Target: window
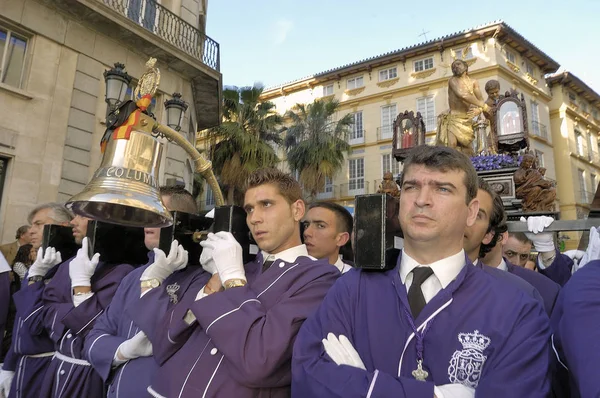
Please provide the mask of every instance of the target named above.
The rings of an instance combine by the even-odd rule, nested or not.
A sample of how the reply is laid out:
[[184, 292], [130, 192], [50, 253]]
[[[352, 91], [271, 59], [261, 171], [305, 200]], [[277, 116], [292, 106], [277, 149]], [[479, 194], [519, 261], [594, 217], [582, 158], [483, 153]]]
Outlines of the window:
[[582, 112], [587, 113], [588, 110], [587, 103], [583, 102], [582, 100], [580, 103], [580, 107]]
[[23, 76], [25, 67], [25, 60], [27, 44], [27, 39], [12, 31], [0, 27], [0, 82], [17, 88], [21, 88], [23, 80]]
[[508, 50], [505, 51], [506, 56], [506, 60], [516, 65], [516, 57], [514, 53]]
[[323, 97], [333, 95], [333, 84], [329, 84], [331, 85], [323, 86]]
[[590, 174], [591, 178], [591, 180], [592, 186], [591, 184], [592, 193], [595, 194], [597, 190], [598, 186], [598, 184], [597, 175], [592, 173]]
[[529, 62], [526, 62], [526, 71], [529, 75], [533, 77], [534, 76], [535, 68], [533, 64]]
[[210, 207], [214, 207], [216, 203], [215, 204], [215, 199], [214, 194], [210, 186], [207, 183], [206, 188], [206, 198], [205, 203], [207, 208]]
[[532, 100], [530, 103], [531, 107], [531, 111], [532, 129], [534, 134], [547, 140], [547, 133], [546, 126], [542, 125], [539, 121], [539, 106], [537, 102]]
[[579, 131], [575, 131], [576, 145], [577, 156], [578, 155], [583, 156], [584, 154], [584, 140], [582, 135]]
[[537, 163], [538, 167], [545, 167], [544, 154], [542, 151], [536, 149], [534, 152], [537, 160]]
[[397, 69], [398, 68], [394, 67], [392, 68], [381, 70], [379, 72], [379, 80], [380, 82], [396, 78], [397, 76]]
[[425, 59], [419, 60], [414, 62], [414, 72], [418, 72], [428, 70], [433, 68], [433, 57], [430, 57]]
[[593, 118], [597, 120], [599, 119], [599, 117], [598, 110], [594, 109], [592, 109], [591, 113]]
[[364, 158], [358, 158], [356, 159], [349, 159], [349, 179], [348, 194], [352, 195], [363, 194], [365, 185], [364, 176]]
[[588, 159], [591, 161], [593, 161], [593, 157], [594, 153], [595, 152], [593, 143], [594, 139], [593, 135], [590, 133], [589, 132], [587, 137], [588, 155]]
[[350, 144], [355, 144], [364, 143], [363, 119], [362, 110], [353, 114], [354, 118], [354, 122], [351, 133], [350, 138]]
[[417, 99], [417, 112], [421, 112], [420, 113], [425, 123], [426, 129], [427, 132], [436, 130], [436, 125], [435, 104], [433, 96], [428, 96], [426, 97], [422, 97]]
[[317, 195], [317, 199], [323, 199], [332, 198], [334, 190], [333, 185], [333, 181], [329, 177], [325, 177], [325, 182], [324, 189], [320, 192]]
[[392, 173], [395, 177], [397, 177], [400, 172], [400, 167], [401, 163], [397, 161], [396, 160], [392, 155], [393, 154], [385, 154], [383, 155], [382, 156], [382, 175], [388, 172], [392, 172]]
[[471, 45], [470, 45], [466, 47], [462, 47], [454, 49], [453, 48], [454, 56], [457, 59], [461, 59], [466, 60], [473, 59], [474, 57]]
[[568, 94], [569, 100], [574, 103], [575, 103], [577, 98], [575, 94], [574, 93], [569, 91]]
[[347, 80], [347, 89], [349, 90], [357, 88], [363, 87], [364, 83], [363, 82], [363, 76], [358, 77], [352, 78]]
[[580, 200], [583, 204], [588, 202], [586, 182], [585, 175], [585, 171], [581, 169], [578, 169], [578, 176], [580, 188]]
[[396, 103], [391, 105], [383, 106], [381, 108], [381, 120], [380, 135], [379, 139], [388, 139], [392, 138], [393, 124], [395, 118], [397, 114]]

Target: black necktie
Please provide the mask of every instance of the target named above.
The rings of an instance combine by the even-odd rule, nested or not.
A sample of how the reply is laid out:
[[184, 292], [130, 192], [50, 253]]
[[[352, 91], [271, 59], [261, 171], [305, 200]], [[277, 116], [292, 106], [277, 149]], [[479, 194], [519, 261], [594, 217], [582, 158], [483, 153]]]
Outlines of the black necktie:
[[262, 268], [262, 273], [263, 273], [273, 264], [274, 260], [270, 259], [266, 259], [268, 260], [264, 262]]
[[421, 287], [422, 284], [433, 274], [433, 270], [429, 267], [417, 267], [412, 270], [413, 276], [413, 280], [408, 292], [408, 299], [412, 314], [414, 319], [416, 319], [424, 307], [426, 303]]

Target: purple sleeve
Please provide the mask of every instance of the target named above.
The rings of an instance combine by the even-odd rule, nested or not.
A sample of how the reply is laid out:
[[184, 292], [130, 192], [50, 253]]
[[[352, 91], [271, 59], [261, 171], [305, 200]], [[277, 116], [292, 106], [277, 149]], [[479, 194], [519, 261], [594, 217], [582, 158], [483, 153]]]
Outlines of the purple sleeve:
[[338, 398], [387, 397], [403, 398], [414, 397], [434, 397], [434, 384], [401, 377], [396, 377], [375, 369], [364, 370], [344, 365], [339, 366], [326, 355], [322, 342], [329, 332], [338, 335], [342, 334], [352, 340], [353, 310], [358, 295], [356, 282], [359, 277], [359, 272], [347, 274], [332, 287], [316, 313], [304, 322], [294, 346], [292, 365], [292, 397], [334, 397]]
[[[13, 295], [13, 299], [17, 308], [17, 310], [23, 320], [22, 328], [23, 328], [25, 332], [35, 336], [40, 335], [44, 330], [44, 309], [43, 296], [45, 289], [45, 283], [42, 281], [29, 285], [25, 284], [20, 290]], [[16, 328], [13, 330], [17, 330], [20, 328]]]
[[69, 267], [70, 261], [66, 261], [60, 265], [56, 273], [46, 285], [43, 294], [43, 304], [44, 308], [42, 313], [43, 317], [40, 320], [47, 331], [51, 339], [56, 343], [58, 343], [66, 330], [65, 324], [61, 321], [66, 314], [74, 308], [72, 301], [72, 293], [69, 274]]
[[13, 334], [13, 339], [7, 353], [6, 353], [3, 364], [2, 369], [5, 370], [12, 371], [16, 371], [17, 364], [18, 358], [17, 354], [15, 354], [13, 348], [14, 340], [14, 336]]
[[485, 369], [477, 388], [476, 387], [477, 396], [486, 397], [506, 396], [519, 397], [546, 397], [550, 392], [550, 384], [551, 380], [549, 374], [551, 353], [550, 348], [550, 326], [548, 317], [543, 307], [539, 302], [531, 300], [523, 295], [524, 304], [510, 332], [510, 336], [498, 350], [490, 361], [485, 363]]
[[[248, 286], [234, 288], [213, 294], [193, 303], [191, 309], [200, 325], [218, 349], [223, 353], [232, 377], [241, 384], [257, 388], [274, 388], [287, 385], [291, 382], [291, 360], [293, 343], [304, 320], [316, 310], [328, 291], [339, 275], [338, 269], [328, 266], [314, 266], [314, 268], [297, 273], [290, 273], [278, 280], [286, 289], [274, 303], [268, 300], [266, 302], [272, 305], [267, 308], [261, 301], [260, 295]], [[272, 288], [277, 290], [277, 284]], [[284, 280], [289, 277], [291, 281]]]
[[571, 277], [572, 274], [573, 260], [567, 256], [561, 253], [557, 250], [555, 259], [550, 266], [543, 269], [540, 268], [539, 272], [563, 287]]
[[[0, 341], [4, 334], [6, 326], [10, 304], [11, 297], [10, 296], [10, 278], [8, 270], [7, 272], [0, 273]], [[4, 356], [0, 351], [0, 357]]]
[[94, 324], [93, 328], [88, 334], [85, 339], [84, 353], [94, 368], [100, 375], [105, 382], [110, 375], [113, 359], [118, 348], [123, 342], [127, 340], [127, 337], [119, 335], [119, 323], [122, 318], [125, 303], [127, 299], [126, 293], [131, 284], [137, 281], [130, 279], [131, 273], [121, 283], [114, 296], [111, 303], [103, 314], [98, 317]]
[[111, 302], [115, 294], [120, 283], [133, 268], [128, 265], [120, 265], [113, 268], [100, 279], [92, 284], [94, 295], [86, 300], [77, 307], [73, 307], [66, 313], [62, 319], [62, 323], [69, 329], [78, 334], [88, 332], [93, 326], [96, 319], [101, 315]]
[[556, 349], [561, 355], [560, 361], [568, 368], [571, 381], [581, 397], [600, 397], [600, 380], [597, 366], [600, 359], [600, 322], [598, 315], [600, 308], [600, 296], [597, 291], [600, 284], [600, 261], [594, 261], [587, 264], [575, 273], [570, 281], [560, 293], [556, 308], [552, 318], [554, 331], [553, 343]]

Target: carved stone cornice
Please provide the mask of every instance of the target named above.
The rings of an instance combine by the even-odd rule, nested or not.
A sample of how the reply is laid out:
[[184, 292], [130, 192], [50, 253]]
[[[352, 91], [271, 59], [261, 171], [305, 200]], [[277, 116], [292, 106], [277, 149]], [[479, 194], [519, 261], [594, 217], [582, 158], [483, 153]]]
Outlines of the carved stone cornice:
[[426, 78], [430, 76], [434, 73], [436, 72], [436, 68], [432, 68], [424, 71], [415, 72], [411, 73], [411, 77], [418, 79], [422, 79]]
[[365, 90], [365, 86], [361, 87], [353, 89], [348, 89], [344, 91], [344, 93], [350, 96], [352, 96], [357, 95], [361, 93]]
[[399, 80], [398, 76], [397, 78], [395, 78], [380, 82], [377, 83], [377, 86], [383, 88], [387, 88], [392, 86], [396, 84]]
[[537, 85], [538, 81], [538, 80], [534, 78], [531, 74], [527, 73], [526, 72], [526, 77], [528, 81], [534, 85]]
[[324, 96], [320, 98], [321, 100], [326, 101], [333, 99], [334, 99], [335, 95], [333, 94], [325, 96]]
[[509, 67], [509, 68], [513, 70], [513, 72], [518, 73], [520, 72], [520, 70], [519, 66], [518, 66], [507, 59], [506, 62], [506, 63]]

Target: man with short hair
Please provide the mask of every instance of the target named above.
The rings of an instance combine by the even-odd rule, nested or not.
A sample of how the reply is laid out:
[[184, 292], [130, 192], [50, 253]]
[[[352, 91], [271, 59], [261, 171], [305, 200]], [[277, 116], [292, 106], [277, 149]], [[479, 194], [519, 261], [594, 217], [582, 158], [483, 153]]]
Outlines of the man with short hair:
[[349, 212], [343, 207], [337, 204], [329, 202], [315, 202], [310, 205], [303, 222], [304, 228], [303, 235], [308, 254], [318, 259], [327, 259], [329, 263], [335, 265], [342, 274], [348, 271], [353, 267], [349, 264], [344, 262], [340, 255], [340, 249], [348, 243], [352, 232], [353, 220]]
[[[54, 354], [54, 345], [48, 334], [40, 327], [34, 327], [32, 322], [36, 314], [39, 316], [43, 306], [34, 304], [41, 298], [45, 285], [56, 273], [57, 267], [62, 261], [60, 254], [50, 248], [43, 252], [41, 248], [44, 225], [51, 224], [68, 225], [73, 218], [73, 214], [60, 203], [45, 203], [34, 208], [28, 215], [28, 220], [31, 224], [30, 233], [30, 242], [35, 248], [39, 248], [37, 259], [29, 269], [27, 282], [13, 297], [17, 310], [15, 317], [11, 347], [6, 356], [0, 376], [0, 394], [19, 396], [27, 397], [38, 395], [40, 390], [49, 364]], [[11, 382], [16, 374], [15, 384]]]
[[294, 345], [292, 393], [296, 397], [343, 397], [347, 398], [371, 396], [416, 397], [505, 397], [545, 397], [549, 392], [548, 368], [549, 362], [549, 321], [540, 303], [513, 287], [472, 266], [463, 249], [465, 228], [473, 225], [478, 213], [477, 176], [469, 158], [448, 147], [420, 146], [412, 150], [405, 162], [402, 178], [399, 217], [404, 237], [404, 248], [394, 269], [381, 272], [351, 270], [332, 287], [317, 312], [305, 321]]
[[508, 234], [508, 238], [503, 241], [503, 255], [513, 264], [517, 266], [524, 267], [525, 263], [529, 260], [532, 244], [531, 240], [522, 232], [513, 232]]
[[[147, 395], [147, 387], [159, 366], [153, 357], [152, 345], [146, 335], [125, 311], [126, 306], [138, 300], [143, 290], [139, 282], [146, 283], [155, 279], [159, 286], [155, 289], [162, 297], [143, 309], [157, 319], [166, 314], [169, 308], [179, 301], [184, 290], [191, 284], [206, 284], [211, 275], [198, 266], [198, 259], [189, 259], [189, 264], [182, 264], [182, 259], [177, 259], [174, 250], [179, 250], [179, 245], [174, 240], [173, 255], [166, 256], [159, 248], [160, 228], [145, 228], [145, 243], [148, 253], [149, 263], [134, 270], [124, 278], [116, 292], [111, 305], [97, 320], [93, 329], [86, 338], [84, 350], [91, 364], [107, 385], [107, 397], [139, 397]], [[193, 196], [183, 188], [160, 187], [159, 191], [162, 201], [169, 210], [197, 214], [197, 209]], [[153, 331], [147, 331], [152, 337]]]
[[29, 214], [28, 221], [31, 225], [30, 232], [30, 242], [36, 250], [42, 245], [44, 225], [51, 224], [55, 224], [64, 226], [68, 226], [73, 218], [73, 215], [63, 204], [51, 202], [37, 206]]
[[30, 227], [29, 225], [25, 225], [18, 228], [16, 232], [15, 241], [11, 243], [0, 246], [0, 251], [10, 266], [13, 263], [17, 253], [20, 246], [30, 243], [30, 232], [29, 234]]
[[152, 396], [183, 397], [212, 396], [241, 398], [263, 396], [288, 398], [290, 393], [292, 344], [304, 319], [314, 311], [340, 273], [325, 260], [313, 260], [300, 240], [300, 224], [305, 212], [305, 206], [300, 185], [291, 176], [276, 169], [259, 169], [249, 176], [244, 201], [244, 208], [247, 214], [247, 224], [260, 251], [255, 260], [244, 265], [242, 259], [242, 248], [228, 231], [211, 234], [202, 242], [203, 250], [200, 262], [213, 276], [206, 286], [195, 284], [187, 288], [179, 302], [161, 321], [161, 326], [157, 327], [154, 314], [144, 310], [156, 300], [157, 289], [152, 288], [134, 305], [127, 310], [142, 330], [157, 330], [154, 336], [148, 336], [153, 343], [154, 356], [161, 366], [148, 389]]

